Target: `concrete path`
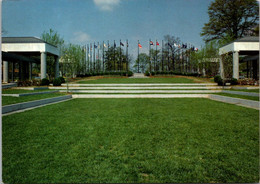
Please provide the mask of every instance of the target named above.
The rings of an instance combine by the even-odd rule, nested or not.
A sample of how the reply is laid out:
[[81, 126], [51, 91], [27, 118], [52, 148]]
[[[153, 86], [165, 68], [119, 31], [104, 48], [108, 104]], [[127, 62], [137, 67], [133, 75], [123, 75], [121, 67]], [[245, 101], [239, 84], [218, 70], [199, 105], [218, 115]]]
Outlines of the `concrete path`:
[[70, 95], [65, 95], [67, 96], [62, 96], [50, 98], [43, 99], [31, 101], [27, 102], [19, 103], [8, 105], [2, 106], [2, 114], [11, 113], [9, 112], [17, 111], [34, 107], [51, 103], [56, 102], [57, 102], [72, 98], [72, 96]]
[[2, 89], [5, 89], [15, 87], [17, 86], [17, 83], [8, 83], [6, 84], [2, 84]]
[[260, 109], [260, 105], [259, 101], [249, 100], [237, 98], [230, 97], [218, 95], [209, 94], [208, 97], [209, 99], [223, 102], [237, 105], [246, 107], [255, 109], [259, 110]]
[[248, 96], [259, 96], [259, 93], [248, 92], [238, 91], [230, 91], [224, 90], [222, 91], [223, 93], [234, 94]]
[[55, 91], [46, 91], [40, 92], [28, 93], [14, 94], [2, 94], [2, 96], [10, 96], [14, 97], [27, 96], [35, 95], [44, 94], [52, 93], [59, 92], [58, 90], [53, 90]]
[[133, 76], [129, 77], [130, 78], [150, 78], [146, 76], [145, 77], [144, 73], [134, 73]]

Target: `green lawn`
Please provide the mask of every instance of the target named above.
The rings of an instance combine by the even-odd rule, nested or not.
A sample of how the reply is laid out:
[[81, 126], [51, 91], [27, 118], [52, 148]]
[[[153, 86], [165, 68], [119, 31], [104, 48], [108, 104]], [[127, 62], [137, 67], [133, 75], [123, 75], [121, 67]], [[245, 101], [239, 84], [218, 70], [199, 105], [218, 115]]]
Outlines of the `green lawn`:
[[2, 94], [15, 94], [30, 93], [34, 93], [39, 92], [50, 91], [53, 89], [39, 90], [31, 90], [17, 89], [2, 89]]
[[231, 89], [232, 91], [236, 91], [249, 92], [259, 93], [259, 89]]
[[86, 84], [100, 84], [117, 83], [191, 83], [195, 82], [191, 79], [183, 78], [170, 77], [166, 78], [123, 78], [117, 77], [119, 78], [106, 78], [88, 79], [90, 80], [86, 79], [85, 81], [80, 81], [77, 83]]
[[24, 102], [30, 101], [43, 99], [48, 98], [60, 96], [66, 95], [63, 93], [51, 93], [49, 94], [43, 94], [28, 96], [14, 97], [6, 96], [2, 96], [2, 106], [7, 105], [19, 103]]
[[253, 96], [239, 95], [235, 94], [221, 93], [217, 93], [217, 95], [219, 95], [231, 97], [245, 99], [257, 101], [259, 101], [259, 96]]
[[127, 183], [131, 182], [156, 183], [174, 182], [179, 183], [188, 182], [219, 183], [226, 182], [257, 183], [259, 179], [259, 111], [239, 106], [203, 99], [75, 99], [69, 101], [39, 108], [32, 110], [3, 117], [2, 131], [3, 135], [3, 182], [8, 183], [94, 183], [106, 182], [115, 183], [122, 182]]

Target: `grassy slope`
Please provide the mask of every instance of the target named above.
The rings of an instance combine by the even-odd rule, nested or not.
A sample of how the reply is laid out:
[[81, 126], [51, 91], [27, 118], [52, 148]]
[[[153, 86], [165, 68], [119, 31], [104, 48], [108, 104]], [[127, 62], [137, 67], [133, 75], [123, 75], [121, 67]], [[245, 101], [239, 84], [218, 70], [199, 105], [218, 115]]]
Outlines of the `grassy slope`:
[[115, 182], [205, 182], [231, 182], [254, 183], [259, 181], [259, 111], [238, 106], [204, 99], [76, 99], [70, 101], [40, 108], [21, 113], [3, 117], [3, 181], [11, 183], [19, 182], [28, 183], [58, 183]]
[[238, 89], [230, 89], [233, 91], [237, 91], [248, 92], [259, 93], [259, 89], [240, 89], [242, 90]]
[[216, 95], [219, 95], [231, 97], [245, 99], [250, 100], [259, 101], [259, 97], [257, 96], [253, 96], [239, 95], [235, 94], [221, 93], [216, 93]]
[[30, 101], [43, 99], [48, 98], [60, 96], [66, 95], [63, 93], [51, 93], [49, 94], [43, 94], [28, 96], [14, 97], [6, 96], [2, 96], [2, 106], [7, 105], [19, 103], [24, 102]]
[[30, 90], [16, 89], [2, 89], [2, 94], [15, 94], [30, 93], [35, 93], [39, 92], [52, 91], [50, 89], [42, 90]]
[[84, 81], [80, 81], [77, 83], [86, 84], [98, 84], [115, 83], [193, 83], [193, 81], [192, 79], [182, 78], [176, 78], [172, 77], [164, 78], [122, 78], [118, 77], [118, 78], [95, 78], [88, 80], [87, 79]]

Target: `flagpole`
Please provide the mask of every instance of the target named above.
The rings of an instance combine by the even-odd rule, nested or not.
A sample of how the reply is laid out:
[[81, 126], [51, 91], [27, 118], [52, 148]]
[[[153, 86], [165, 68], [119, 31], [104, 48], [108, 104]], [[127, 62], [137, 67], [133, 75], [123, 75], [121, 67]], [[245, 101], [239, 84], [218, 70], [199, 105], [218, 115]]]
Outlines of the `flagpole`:
[[120, 40], [120, 51], [119, 64], [119, 71], [121, 71], [121, 38]]
[[109, 40], [107, 41], [108, 43], [108, 48], [107, 52], [106, 56], [107, 54], [106, 60], [107, 58], [106, 65], [108, 70], [111, 71], [112, 68], [110, 67], [111, 63], [110, 64], [111, 60], [110, 62], [110, 56], [109, 58], [110, 54], [109, 51], [110, 53], [109, 48], [110, 44], [109, 46]]
[[139, 72], [139, 39], [138, 41], [138, 74]]
[[163, 51], [163, 47], [164, 47], [163, 43], [164, 44], [162, 39], [162, 71], [164, 71], [164, 62], [163, 64], [164, 60], [163, 53], [164, 55]]
[[116, 71], [115, 60], [115, 49], [116, 45], [115, 44], [115, 39], [114, 41], [114, 71]]
[[87, 44], [87, 70], [85, 70], [89, 72], [89, 44]]
[[103, 40], [103, 49], [102, 54], [103, 66], [102, 64], [103, 68], [103, 73], [104, 71], [104, 44], [105, 44]]
[[148, 42], [149, 46], [149, 59], [150, 69], [150, 74], [152, 69], [151, 68], [152, 63], [151, 65], [151, 44], [150, 46], [151, 39], [149, 39], [149, 44]]
[[85, 68], [84, 66], [85, 70], [85, 75], [87, 72], [87, 57], [86, 59], [87, 55], [87, 48], [85, 44], [84, 54], [85, 64]]
[[[157, 38], [156, 40], [156, 54], [155, 52], [156, 56], [156, 65], [158, 65], [157, 60]], [[157, 66], [156, 67], [157, 69]], [[158, 67], [158, 69], [159, 69], [159, 68]]]
[[126, 70], [128, 73], [128, 40], [126, 40], [127, 45], [126, 52]]
[[174, 58], [175, 60], [174, 56], [175, 46], [173, 44], [174, 50], [172, 47], [172, 70], [173, 72], [175, 68], [174, 63]]
[[169, 63], [169, 39], [168, 42], [167, 49], [168, 47], [167, 52], [168, 52], [167, 55], [167, 61], [168, 59], [167, 63], [168, 67], [167, 68], [168, 72], [170, 70]]

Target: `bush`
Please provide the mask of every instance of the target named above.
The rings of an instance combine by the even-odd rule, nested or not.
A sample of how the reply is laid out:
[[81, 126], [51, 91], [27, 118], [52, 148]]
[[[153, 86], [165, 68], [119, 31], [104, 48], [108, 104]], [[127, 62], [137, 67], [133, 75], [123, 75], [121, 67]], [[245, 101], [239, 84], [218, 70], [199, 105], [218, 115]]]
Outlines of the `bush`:
[[65, 83], [66, 82], [64, 78], [62, 77], [57, 78], [60, 79], [61, 83]]
[[145, 74], [145, 76], [150, 76], [150, 75], [149, 71], [146, 71]]
[[238, 84], [238, 80], [236, 78], [232, 78], [230, 81], [231, 85], [237, 85]]
[[54, 86], [61, 86], [62, 82], [61, 82], [60, 78], [56, 78], [55, 80], [54, 78], [53, 85]]
[[223, 85], [223, 78], [222, 80], [221, 76], [217, 75], [214, 77], [214, 82], [218, 83], [218, 85]]
[[49, 85], [50, 82], [49, 81], [47, 78], [43, 78], [41, 81], [41, 85], [40, 83], [41, 86]]
[[128, 75], [127, 73], [128, 77], [133, 76], [133, 72], [132, 71], [128, 71]]

